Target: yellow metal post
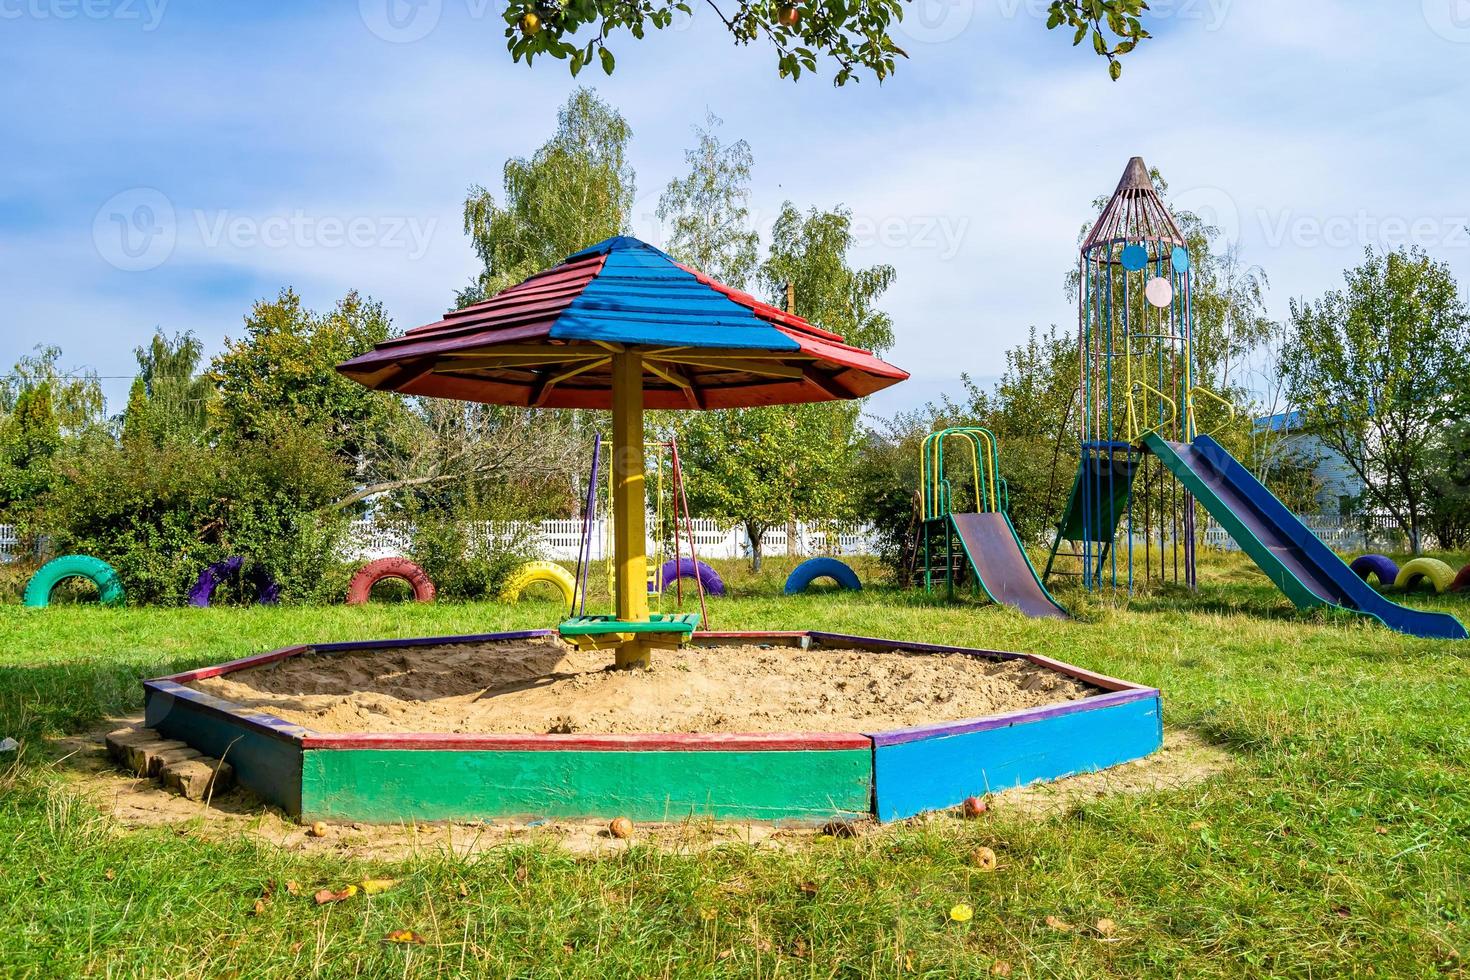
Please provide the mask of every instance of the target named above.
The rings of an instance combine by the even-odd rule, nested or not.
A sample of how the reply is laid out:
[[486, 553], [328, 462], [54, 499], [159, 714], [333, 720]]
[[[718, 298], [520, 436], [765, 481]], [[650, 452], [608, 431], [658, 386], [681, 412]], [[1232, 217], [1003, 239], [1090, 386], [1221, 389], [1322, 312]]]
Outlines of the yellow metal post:
[[[642, 621], [648, 619], [643, 406], [643, 364], [639, 353], [616, 353], [612, 360], [612, 388], [613, 422], [612, 426], [613, 486], [612, 513], [614, 527], [615, 608], [618, 619], [625, 621]], [[616, 667], [648, 667], [650, 647], [636, 635], [616, 650]]]

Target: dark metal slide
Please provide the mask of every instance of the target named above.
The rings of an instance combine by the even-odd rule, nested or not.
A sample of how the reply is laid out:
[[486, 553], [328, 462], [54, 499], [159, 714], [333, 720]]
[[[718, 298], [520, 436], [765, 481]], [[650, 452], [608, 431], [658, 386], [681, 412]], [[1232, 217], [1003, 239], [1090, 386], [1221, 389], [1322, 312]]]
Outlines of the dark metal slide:
[[1033, 618], [1070, 618], [1067, 612], [1045, 589], [1026, 555], [1010, 521], [1004, 513], [950, 514], [952, 523], [980, 585], [994, 602], [1010, 606]]
[[1388, 601], [1362, 580], [1253, 475], [1210, 436], [1198, 436], [1192, 444], [1169, 442], [1155, 435], [1147, 435], [1143, 444], [1169, 468], [1262, 570], [1300, 609], [1324, 604], [1366, 615], [1401, 633], [1428, 638], [1463, 639], [1470, 635], [1462, 623], [1450, 614], [1416, 610]]

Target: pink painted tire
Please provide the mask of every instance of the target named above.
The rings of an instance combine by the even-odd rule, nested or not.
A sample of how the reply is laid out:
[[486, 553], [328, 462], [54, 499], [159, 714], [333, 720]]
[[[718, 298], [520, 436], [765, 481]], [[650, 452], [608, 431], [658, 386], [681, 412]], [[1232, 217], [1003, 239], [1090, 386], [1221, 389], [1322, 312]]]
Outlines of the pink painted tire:
[[346, 599], [348, 605], [366, 604], [369, 600], [371, 590], [376, 583], [393, 577], [406, 581], [413, 590], [416, 601], [425, 603], [434, 601], [436, 591], [434, 585], [425, 571], [415, 563], [403, 557], [394, 557], [376, 560], [365, 565], [354, 575], [349, 584]]

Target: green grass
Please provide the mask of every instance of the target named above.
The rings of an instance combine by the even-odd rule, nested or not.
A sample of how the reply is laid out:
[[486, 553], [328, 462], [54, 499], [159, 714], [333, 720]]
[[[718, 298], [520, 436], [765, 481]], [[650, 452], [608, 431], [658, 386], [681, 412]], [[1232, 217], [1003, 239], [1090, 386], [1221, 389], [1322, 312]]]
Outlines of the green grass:
[[[463, 860], [427, 855], [397, 865], [287, 852], [245, 837], [220, 840], [180, 827], [124, 830], [73, 796], [39, 740], [139, 708], [138, 678], [296, 642], [487, 631], [545, 625], [557, 617], [552, 604], [182, 610], [0, 609], [0, 732], [25, 740], [21, 761], [0, 775], [0, 976], [443, 976], [732, 977], [985, 976], [1000, 959], [1018, 976], [1434, 976], [1466, 970], [1470, 931], [1470, 645], [1413, 640], [1344, 616], [1297, 613], [1240, 559], [1213, 558], [1198, 595], [1170, 589], [1115, 604], [1064, 590], [1058, 598], [1081, 614], [1077, 623], [1035, 623], [1002, 610], [886, 590], [780, 598], [778, 569], [740, 584], [745, 597], [711, 605], [718, 628], [816, 628], [1037, 652], [1164, 689], [1166, 726], [1190, 729], [1238, 756], [1230, 772], [1180, 790], [1096, 799], [1050, 819], [999, 812], [985, 821], [923, 820], [855, 840], [817, 839], [789, 853], [728, 846], [694, 856], [636, 847], [618, 858], [578, 858], [549, 846], [515, 846]], [[255, 915], [262, 889], [292, 879], [312, 888], [374, 874], [404, 879], [386, 895], [321, 908], [280, 891]], [[1047, 915], [1081, 926], [1106, 916], [1119, 924], [1113, 939], [1047, 928]], [[388, 947], [379, 938], [399, 926], [423, 933], [427, 947]], [[966, 860], [981, 843], [1000, 853], [1002, 869], [985, 875]], [[1413, 604], [1470, 614], [1470, 598], [1414, 596]], [[958, 902], [975, 907], [969, 924], [945, 921]]]

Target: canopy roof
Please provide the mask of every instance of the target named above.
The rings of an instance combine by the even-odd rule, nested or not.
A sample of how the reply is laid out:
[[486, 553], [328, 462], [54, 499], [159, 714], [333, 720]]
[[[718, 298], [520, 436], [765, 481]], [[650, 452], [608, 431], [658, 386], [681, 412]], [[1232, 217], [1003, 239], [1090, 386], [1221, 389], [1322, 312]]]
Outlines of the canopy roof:
[[1149, 241], [1157, 245], [1184, 246], [1188, 244], [1171, 213], [1157, 193], [1142, 157], [1132, 157], [1128, 163], [1116, 189], [1081, 247], [1084, 254], [1100, 246], [1110, 253], [1113, 247], [1130, 242]]
[[516, 406], [606, 409], [611, 407], [611, 354], [635, 350], [644, 360], [644, 406], [669, 409], [710, 409], [860, 398], [908, 378], [907, 373], [811, 324], [682, 265], [654, 247], [631, 237], [614, 237], [572, 255], [562, 263], [480, 303], [448, 313], [443, 320], [413, 329], [338, 367], [343, 374], [373, 389]]

